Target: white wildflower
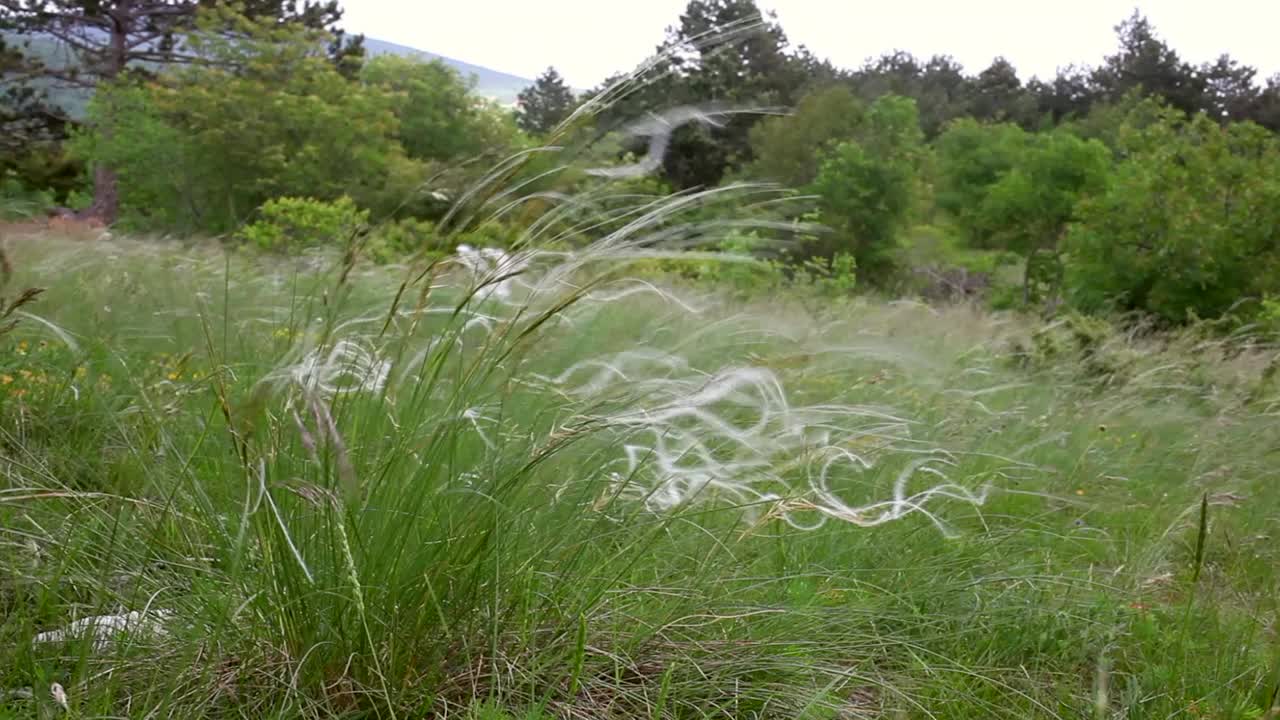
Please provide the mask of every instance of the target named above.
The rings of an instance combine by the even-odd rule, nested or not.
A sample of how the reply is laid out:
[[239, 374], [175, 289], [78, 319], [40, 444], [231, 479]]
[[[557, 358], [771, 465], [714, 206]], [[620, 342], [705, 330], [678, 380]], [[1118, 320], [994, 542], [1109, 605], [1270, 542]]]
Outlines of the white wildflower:
[[50, 690], [51, 694], [55, 702], [65, 710], [69, 710], [68, 698], [64, 688], [59, 683], [55, 682], [51, 685]]

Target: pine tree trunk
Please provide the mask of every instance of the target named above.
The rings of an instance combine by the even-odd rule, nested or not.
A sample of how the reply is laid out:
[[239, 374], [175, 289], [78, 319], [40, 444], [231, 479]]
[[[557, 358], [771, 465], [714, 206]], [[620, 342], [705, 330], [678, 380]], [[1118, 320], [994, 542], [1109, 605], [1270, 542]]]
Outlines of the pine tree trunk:
[[115, 172], [109, 168], [100, 166], [94, 169], [94, 198], [88, 213], [89, 217], [99, 220], [105, 227], [113, 224], [117, 218], [119, 201], [117, 177]]
[[[120, 0], [112, 11], [107, 14], [111, 22], [111, 34], [106, 65], [103, 69], [101, 82], [112, 83], [125, 71], [128, 60], [128, 37], [133, 25], [132, 0]], [[104, 166], [94, 168], [94, 200], [88, 211], [89, 217], [98, 220], [106, 227], [112, 224], [117, 220], [119, 205], [118, 178], [114, 170]], [[110, 123], [116, 114], [112, 111], [107, 113], [106, 126], [98, 128], [102, 135], [109, 138], [112, 131]]]

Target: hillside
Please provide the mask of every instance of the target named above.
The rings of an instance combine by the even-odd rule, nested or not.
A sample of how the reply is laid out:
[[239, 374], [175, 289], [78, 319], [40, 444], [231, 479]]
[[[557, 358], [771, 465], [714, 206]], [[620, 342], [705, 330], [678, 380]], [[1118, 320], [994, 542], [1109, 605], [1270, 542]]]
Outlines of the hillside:
[[[473, 78], [475, 82], [474, 90], [476, 94], [505, 105], [513, 105], [519, 92], [524, 88], [533, 84], [533, 80], [505, 73], [433, 53], [372, 38], [365, 38], [365, 44], [370, 57], [388, 54], [431, 60], [438, 59], [456, 70], [465, 78]], [[69, 60], [69, 54], [50, 38], [35, 38], [30, 46], [32, 52], [56, 67], [64, 67]], [[59, 89], [54, 93], [72, 116], [81, 116], [88, 99], [88, 92], [71, 89]], [[16, 45], [21, 44], [9, 36], [9, 41]]]
[[505, 73], [433, 53], [373, 38], [366, 37], [365, 44], [369, 56], [389, 54], [433, 60], [438, 59], [457, 70], [462, 76], [475, 78], [475, 92], [480, 95], [506, 105], [514, 104], [518, 93], [524, 88], [533, 84], [533, 80]]

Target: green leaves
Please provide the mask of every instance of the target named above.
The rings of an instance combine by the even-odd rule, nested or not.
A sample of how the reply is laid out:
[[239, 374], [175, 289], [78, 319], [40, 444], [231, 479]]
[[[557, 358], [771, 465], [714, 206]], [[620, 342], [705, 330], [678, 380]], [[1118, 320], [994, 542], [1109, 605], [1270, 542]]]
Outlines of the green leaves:
[[390, 95], [379, 87], [353, 84], [342, 77], [325, 57], [313, 34], [291, 27], [264, 27], [241, 18], [239, 29], [250, 37], [231, 43], [211, 34], [193, 35], [192, 42], [211, 62], [171, 72], [146, 85], [122, 84], [101, 87], [92, 104], [93, 131], [77, 139], [77, 149], [89, 162], [116, 168], [127, 220], [135, 226], [154, 229], [221, 232], [232, 230], [263, 202], [273, 197], [293, 195], [335, 200], [346, 193], [363, 202], [380, 190], [387, 165], [402, 152], [393, 135], [398, 125]]
[[837, 143], [855, 138], [865, 121], [865, 108], [848, 88], [839, 85], [804, 96], [791, 114], [762, 120], [750, 132], [751, 149], [755, 159], [751, 167], [752, 175], [794, 187], [800, 187], [813, 181], [817, 175], [822, 153]]
[[535, 84], [521, 91], [518, 96], [517, 123], [523, 131], [536, 135], [545, 135], [550, 133], [573, 112], [577, 102], [571, 89], [564, 83], [563, 79], [554, 67], [550, 67], [536, 79]]
[[333, 203], [326, 203], [304, 198], [279, 198], [268, 201], [260, 209], [261, 219], [241, 229], [240, 238], [265, 250], [280, 251], [325, 244], [339, 245], [367, 225], [369, 213], [358, 209], [349, 197], [343, 196]]
[[871, 106], [858, 133], [858, 140], [840, 143], [827, 153], [810, 190], [820, 197], [823, 221], [837, 230], [837, 235], [827, 240], [828, 246], [817, 254], [830, 256], [843, 249], [851, 250], [859, 269], [877, 276], [891, 265], [889, 251], [896, 246], [896, 235], [906, 223], [918, 199], [918, 173], [923, 154], [922, 138], [913, 100], [886, 95]]
[[1041, 299], [1040, 284], [1047, 295], [1056, 295], [1061, 275], [1058, 242], [1075, 216], [1082, 199], [1105, 190], [1111, 164], [1109, 149], [1096, 140], [1085, 140], [1061, 130], [1033, 135], [1009, 124], [983, 126], [969, 119], [953, 124], [936, 142], [939, 174], [937, 206], [950, 214], [966, 240], [975, 247], [1013, 252], [1024, 257], [1023, 304]]
[[1114, 309], [1146, 311], [1174, 324], [1188, 320], [1189, 315], [1214, 318], [1234, 308], [1241, 299], [1262, 297], [1277, 290], [1280, 253], [1274, 243], [1274, 229], [1280, 225], [1280, 141], [1251, 122], [1222, 127], [1202, 114], [1189, 119], [1176, 112], [1165, 112], [1162, 118], [1140, 129], [1127, 128], [1122, 134], [1123, 159], [1107, 192], [1082, 207], [1078, 224], [1070, 231], [1068, 245], [1071, 261], [1068, 277], [1076, 303], [1086, 310]]
[[368, 61], [359, 76], [367, 92], [384, 92], [399, 125], [394, 131], [408, 157], [417, 160], [444, 160], [463, 159], [486, 151], [510, 148], [516, 143], [517, 131], [509, 119], [501, 116], [495, 109], [478, 105], [467, 84], [456, 71], [439, 61], [423, 62], [401, 57], [386, 55]]

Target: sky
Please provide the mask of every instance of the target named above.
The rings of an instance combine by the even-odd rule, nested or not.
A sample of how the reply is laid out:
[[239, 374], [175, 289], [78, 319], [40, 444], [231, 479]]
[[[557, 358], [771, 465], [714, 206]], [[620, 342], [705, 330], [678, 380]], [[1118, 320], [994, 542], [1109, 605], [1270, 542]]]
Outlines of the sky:
[[[843, 67], [858, 67], [867, 59], [898, 48], [924, 58], [937, 53], [953, 55], [971, 74], [981, 71], [999, 54], [1011, 60], [1022, 78], [1053, 76], [1058, 68], [1072, 63], [1096, 65], [1116, 47], [1114, 27], [1137, 7], [1155, 24], [1157, 31], [1186, 61], [1209, 62], [1223, 52], [1258, 68], [1260, 79], [1280, 72], [1280, 43], [1275, 40], [1280, 23], [1280, 0], [1069, 0], [878, 0], [759, 0], [762, 10], [773, 10], [790, 40]], [[676, 23], [688, 0], [343, 0], [345, 29], [524, 77], [533, 77], [552, 64], [579, 90], [595, 86], [612, 73], [629, 70], [649, 56], [663, 38], [665, 28]]]

